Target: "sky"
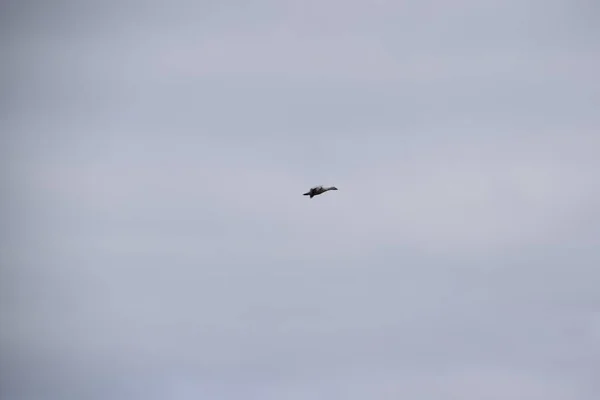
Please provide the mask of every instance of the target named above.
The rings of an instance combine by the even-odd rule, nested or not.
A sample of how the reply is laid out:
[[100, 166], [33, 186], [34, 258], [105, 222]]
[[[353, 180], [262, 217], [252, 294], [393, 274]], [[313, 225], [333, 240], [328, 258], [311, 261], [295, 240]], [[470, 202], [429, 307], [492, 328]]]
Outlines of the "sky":
[[[592, 1], [529, 0], [481, 1], [401, 0], [211, 1], [31, 1], [0, 2], [0, 193], [0, 396], [3, 400], [304, 399], [519, 400], [596, 400], [600, 395], [600, 112], [600, 7]], [[316, 184], [337, 186], [340, 190], [309, 199], [301, 194]]]

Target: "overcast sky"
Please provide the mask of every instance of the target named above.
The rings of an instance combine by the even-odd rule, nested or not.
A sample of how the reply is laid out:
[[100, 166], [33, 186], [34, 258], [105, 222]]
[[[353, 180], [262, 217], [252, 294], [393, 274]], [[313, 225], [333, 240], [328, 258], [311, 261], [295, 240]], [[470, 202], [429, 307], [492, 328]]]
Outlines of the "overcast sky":
[[[53, 1], [2, 1], [0, 8], [0, 133], [0, 217], [0, 397], [4, 400], [117, 400], [188, 399], [257, 400], [384, 399], [439, 400], [598, 400], [600, 394], [600, 6], [593, 1], [374, 0], [172, 1], [110, 0], [101, 2], [57, 0]], [[309, 199], [301, 194], [315, 184], [336, 185], [340, 190]]]

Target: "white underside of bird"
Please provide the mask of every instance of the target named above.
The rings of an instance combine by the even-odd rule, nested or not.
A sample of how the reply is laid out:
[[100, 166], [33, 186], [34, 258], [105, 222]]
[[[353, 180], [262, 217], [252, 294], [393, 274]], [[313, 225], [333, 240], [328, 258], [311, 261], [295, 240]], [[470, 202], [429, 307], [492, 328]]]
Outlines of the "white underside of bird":
[[327, 187], [325, 186], [320, 185], [312, 188], [307, 192], [302, 195], [309, 196], [311, 198], [317, 195], [319, 195], [331, 190], [339, 190], [334, 186]]

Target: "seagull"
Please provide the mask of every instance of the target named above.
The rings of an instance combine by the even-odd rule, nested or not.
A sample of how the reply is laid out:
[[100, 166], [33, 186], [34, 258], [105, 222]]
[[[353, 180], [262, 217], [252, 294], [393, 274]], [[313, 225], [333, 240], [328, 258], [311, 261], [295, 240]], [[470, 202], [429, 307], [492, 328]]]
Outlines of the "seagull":
[[312, 188], [307, 192], [302, 195], [309, 196], [312, 200], [312, 197], [316, 196], [331, 190], [338, 190], [335, 186], [327, 187], [321, 186], [317, 186]]

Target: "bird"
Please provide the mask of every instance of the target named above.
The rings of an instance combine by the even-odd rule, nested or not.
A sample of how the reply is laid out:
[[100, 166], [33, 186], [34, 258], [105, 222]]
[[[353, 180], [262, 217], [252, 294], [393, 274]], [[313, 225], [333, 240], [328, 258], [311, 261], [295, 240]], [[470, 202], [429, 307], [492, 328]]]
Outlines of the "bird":
[[325, 187], [321, 185], [312, 188], [307, 192], [302, 195], [307, 196], [308, 196], [312, 199], [314, 196], [319, 195], [331, 190], [338, 190], [335, 186]]

